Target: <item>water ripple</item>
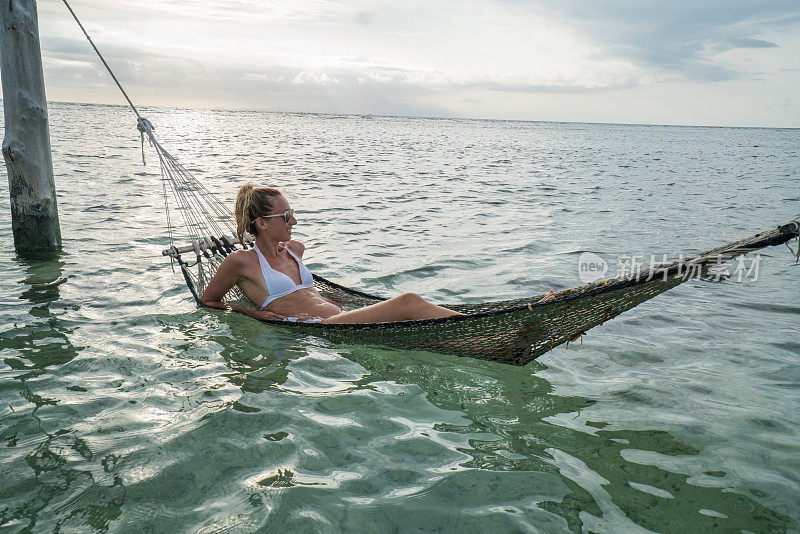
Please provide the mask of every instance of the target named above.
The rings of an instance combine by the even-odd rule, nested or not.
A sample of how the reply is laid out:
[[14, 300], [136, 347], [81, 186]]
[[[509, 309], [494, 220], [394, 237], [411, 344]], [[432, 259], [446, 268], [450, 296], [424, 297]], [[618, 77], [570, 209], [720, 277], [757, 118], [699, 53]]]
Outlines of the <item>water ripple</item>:
[[[788, 254], [776, 248], [762, 255], [758, 280], [684, 284], [522, 368], [421, 352], [339, 345], [260, 324], [237, 314], [197, 309], [159, 252], [167, 246], [157, 165], [142, 166], [135, 121], [123, 107], [51, 104], [50, 119], [65, 251], [53, 261], [31, 261], [14, 256], [8, 212], [0, 211], [0, 420], [0, 529], [11, 531], [225, 532], [450, 531], [633, 532], [794, 531], [800, 523], [800, 448], [797, 275]], [[386, 296], [410, 290], [438, 300], [465, 302], [509, 298], [578, 285], [577, 257], [589, 250], [607, 259], [701, 250], [796, 217], [797, 130], [690, 128], [218, 111], [148, 108], [164, 145], [230, 206], [238, 184], [250, 180], [282, 187], [298, 213], [297, 235], [306, 241], [308, 264], [326, 277]]]

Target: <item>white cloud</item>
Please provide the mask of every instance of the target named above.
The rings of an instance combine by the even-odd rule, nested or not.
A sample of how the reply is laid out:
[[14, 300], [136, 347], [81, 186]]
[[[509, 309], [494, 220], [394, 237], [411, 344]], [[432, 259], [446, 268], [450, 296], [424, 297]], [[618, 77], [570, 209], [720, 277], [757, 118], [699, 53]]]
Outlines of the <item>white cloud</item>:
[[324, 86], [338, 83], [338, 79], [334, 76], [332, 76], [324, 72], [321, 73], [312, 71], [302, 70], [304, 71], [299, 72], [292, 81], [293, 84], [301, 84], [320, 85]]
[[[73, 6], [133, 97], [143, 99], [142, 104], [188, 105], [342, 112], [460, 115], [502, 118], [664, 122], [661, 110], [669, 102], [671, 122], [692, 123], [698, 120], [719, 124], [800, 125], [800, 109], [791, 89], [800, 82], [800, 7], [795, 0], [767, 0], [757, 3], [742, 0], [676, 1], [566, 0], [562, 2], [475, 0], [428, 2], [345, 1], [167, 0], [72, 0]], [[40, 28], [49, 98], [119, 103], [113, 87], [60, 0], [39, 0]], [[747, 96], [749, 109], [745, 113], [740, 102]], [[706, 100], [704, 95], [717, 93], [717, 99]], [[780, 109], [772, 103], [789, 101]]]

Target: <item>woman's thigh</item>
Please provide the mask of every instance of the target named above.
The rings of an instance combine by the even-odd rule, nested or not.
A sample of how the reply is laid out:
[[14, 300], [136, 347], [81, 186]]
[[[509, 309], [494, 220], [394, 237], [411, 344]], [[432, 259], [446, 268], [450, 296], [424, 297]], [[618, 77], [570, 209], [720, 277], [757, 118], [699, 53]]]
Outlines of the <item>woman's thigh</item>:
[[406, 293], [397, 297], [356, 310], [342, 313], [323, 320], [322, 322], [327, 324], [346, 323], [370, 323], [439, 318], [458, 315], [458, 313], [446, 308], [428, 302], [418, 295], [413, 293]]
[[388, 322], [405, 320], [409, 317], [406, 310], [407, 304], [404, 300], [400, 300], [404, 297], [396, 297], [392, 299], [367, 306], [356, 310], [348, 311], [324, 319], [320, 322], [327, 324], [358, 323], [367, 323]]

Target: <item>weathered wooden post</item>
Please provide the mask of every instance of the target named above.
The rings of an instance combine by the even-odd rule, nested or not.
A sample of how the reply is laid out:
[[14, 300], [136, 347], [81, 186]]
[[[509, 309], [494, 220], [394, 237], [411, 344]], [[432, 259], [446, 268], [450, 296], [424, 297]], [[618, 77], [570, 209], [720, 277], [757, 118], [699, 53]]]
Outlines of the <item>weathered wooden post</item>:
[[35, 0], [1, 0], [0, 21], [2, 25], [0, 40], [0, 52], [2, 59], [0, 66], [3, 93], [5, 133], [2, 149], [8, 172], [14, 241], [16, 249], [20, 254], [59, 249], [61, 240], [51, 154], [48, 120]]

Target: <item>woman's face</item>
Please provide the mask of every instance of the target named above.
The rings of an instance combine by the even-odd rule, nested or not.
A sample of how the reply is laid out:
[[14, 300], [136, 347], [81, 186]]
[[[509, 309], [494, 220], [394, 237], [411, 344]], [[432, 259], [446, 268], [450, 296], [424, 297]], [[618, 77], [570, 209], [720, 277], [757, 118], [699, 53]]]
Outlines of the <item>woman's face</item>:
[[273, 215], [281, 215], [274, 217], [263, 217], [259, 218], [257, 224], [259, 231], [264, 233], [269, 239], [277, 241], [287, 241], [291, 239], [292, 228], [297, 222], [296, 218], [292, 215], [287, 223], [283, 215], [286, 211], [291, 209], [290, 205], [283, 195], [279, 195], [272, 199]]

